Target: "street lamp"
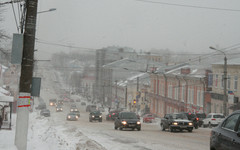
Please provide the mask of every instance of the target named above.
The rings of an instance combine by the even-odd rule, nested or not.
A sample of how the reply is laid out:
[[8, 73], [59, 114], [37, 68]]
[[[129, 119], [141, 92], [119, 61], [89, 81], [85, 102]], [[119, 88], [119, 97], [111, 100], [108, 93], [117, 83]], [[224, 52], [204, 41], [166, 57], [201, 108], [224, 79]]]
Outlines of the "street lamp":
[[55, 8], [51, 8], [48, 10], [37, 12], [37, 14], [42, 13], [54, 11], [57, 9]]
[[221, 52], [223, 55], [224, 53], [224, 90], [223, 105], [223, 114], [226, 116], [228, 114], [227, 109], [227, 58], [225, 52], [224, 52], [221, 50], [215, 48], [211, 46], [209, 48], [213, 50], [215, 50]]

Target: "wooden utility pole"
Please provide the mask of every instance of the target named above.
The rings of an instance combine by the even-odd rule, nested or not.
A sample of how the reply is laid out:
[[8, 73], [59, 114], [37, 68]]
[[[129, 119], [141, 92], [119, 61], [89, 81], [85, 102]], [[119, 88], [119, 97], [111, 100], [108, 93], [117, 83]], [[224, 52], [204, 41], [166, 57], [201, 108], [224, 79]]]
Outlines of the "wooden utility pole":
[[23, 49], [22, 61], [21, 68], [21, 72], [19, 90], [18, 108], [17, 113], [16, 131], [15, 138], [15, 144], [18, 149], [19, 150], [26, 150], [27, 148], [27, 142], [28, 126], [29, 112], [28, 107], [30, 106], [31, 88], [33, 71], [34, 59], [35, 34], [36, 28], [37, 12], [37, 8], [38, 0], [26, 0], [26, 17], [24, 34]]

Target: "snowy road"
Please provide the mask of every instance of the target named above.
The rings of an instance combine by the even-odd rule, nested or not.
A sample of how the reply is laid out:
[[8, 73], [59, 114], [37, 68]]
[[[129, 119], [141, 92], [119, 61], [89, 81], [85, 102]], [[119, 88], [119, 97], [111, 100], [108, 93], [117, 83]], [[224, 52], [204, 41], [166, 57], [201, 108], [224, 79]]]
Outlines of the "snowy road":
[[[146, 123], [142, 123], [142, 130], [138, 131], [124, 130], [126, 131], [115, 130], [113, 125], [113, 121], [105, 121], [105, 116], [106, 112], [103, 116], [103, 122], [89, 122], [88, 117], [89, 113], [85, 112], [85, 106], [80, 106], [80, 103], [77, 103], [81, 116], [78, 121], [66, 121], [66, 116], [70, 109], [69, 106], [71, 104], [64, 104], [64, 112], [55, 112], [55, 107], [50, 107], [51, 115], [49, 118], [39, 117], [39, 114], [33, 113], [33, 117], [32, 122], [38, 121], [36, 123], [32, 123], [30, 134], [32, 134], [32, 141], [37, 133], [38, 137], [35, 140], [41, 139], [44, 142], [39, 142], [41, 146], [47, 143], [49, 144], [44, 149], [58, 150], [65, 149], [74, 149], [72, 150], [88, 149], [105, 150], [103, 149], [112, 150], [156, 150], [160, 149], [165, 150], [204, 150], [209, 149], [209, 145], [210, 129], [200, 128], [195, 130], [195, 128], [192, 133], [186, 131], [182, 132], [177, 132], [173, 133], [166, 131], [161, 131], [159, 126], [159, 122], [153, 123], [152, 124]], [[41, 94], [47, 103], [50, 98], [58, 98], [52, 87], [56, 87], [56, 83], [49, 77], [55, 77], [55, 75], [49, 73], [43, 84], [44, 89]], [[30, 149], [36, 149], [36, 145], [29, 144]], [[43, 125], [45, 127], [42, 130], [37, 132], [36, 129], [40, 130]], [[52, 145], [51, 143], [57, 143]]]

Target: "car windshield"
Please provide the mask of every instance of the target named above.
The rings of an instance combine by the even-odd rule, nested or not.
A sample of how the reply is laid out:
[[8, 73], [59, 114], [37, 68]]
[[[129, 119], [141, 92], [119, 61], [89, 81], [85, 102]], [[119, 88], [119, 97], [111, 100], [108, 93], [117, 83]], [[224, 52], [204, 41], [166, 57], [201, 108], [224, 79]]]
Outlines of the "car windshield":
[[91, 113], [97, 115], [98, 115], [102, 113], [99, 111], [95, 111]]
[[188, 117], [184, 114], [174, 114], [172, 115], [173, 119], [188, 119]]
[[121, 118], [124, 119], [137, 119], [137, 117], [135, 113], [122, 113], [121, 117], [122, 116]]
[[213, 115], [213, 118], [226, 118], [222, 115]]

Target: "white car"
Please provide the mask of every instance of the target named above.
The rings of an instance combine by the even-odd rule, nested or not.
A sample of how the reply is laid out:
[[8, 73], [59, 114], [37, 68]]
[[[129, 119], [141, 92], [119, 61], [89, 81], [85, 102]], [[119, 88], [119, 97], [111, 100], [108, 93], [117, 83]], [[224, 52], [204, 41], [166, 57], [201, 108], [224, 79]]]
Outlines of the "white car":
[[203, 127], [208, 127], [206, 126], [211, 127], [216, 126], [224, 120], [225, 116], [221, 113], [209, 113], [205, 119], [203, 121]]

